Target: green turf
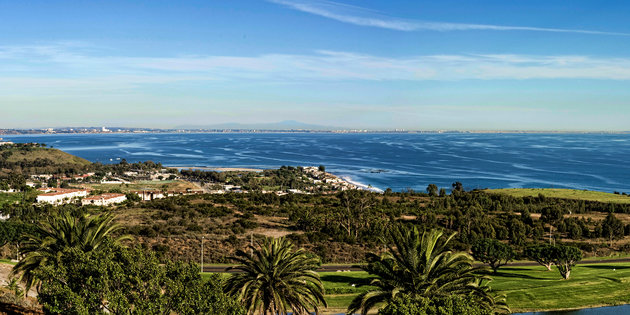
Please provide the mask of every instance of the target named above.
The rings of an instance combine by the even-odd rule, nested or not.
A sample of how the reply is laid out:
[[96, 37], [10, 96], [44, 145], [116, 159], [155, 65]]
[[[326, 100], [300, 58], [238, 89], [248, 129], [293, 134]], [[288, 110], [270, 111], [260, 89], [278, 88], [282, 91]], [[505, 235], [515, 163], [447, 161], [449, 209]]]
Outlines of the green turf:
[[603, 192], [567, 189], [545, 188], [516, 188], [514, 189], [498, 189], [484, 190], [489, 193], [496, 193], [507, 194], [515, 197], [536, 196], [540, 194], [544, 195], [545, 197], [583, 200], [604, 202], [617, 203], [630, 203], [630, 196]]
[[[26, 193], [22, 192], [10, 193], [6, 193], [0, 192], [0, 210], [4, 208], [2, 206], [20, 202], [24, 199], [34, 198], [37, 195], [37, 191], [31, 191]], [[26, 196], [23, 195], [26, 194]]]
[[1, 207], [6, 204], [10, 204], [21, 201], [23, 197], [23, 193], [0, 193], [0, 207]]
[[[506, 295], [508, 304], [512, 311], [552, 310], [585, 308], [594, 306], [615, 305], [630, 303], [630, 263], [602, 263], [596, 264], [579, 265], [573, 268], [570, 280], [563, 280], [555, 268], [551, 271], [546, 271], [545, 267], [539, 266], [515, 267], [505, 266], [500, 269], [496, 275], [490, 275], [494, 279], [490, 284], [492, 288]], [[358, 271], [350, 272], [322, 272], [320, 275], [326, 289], [326, 300], [328, 304], [328, 312], [343, 312], [355, 296], [364, 291], [369, 289], [369, 286], [357, 287], [350, 284], [357, 284], [369, 277], [366, 272]], [[211, 273], [203, 273], [202, 278], [207, 279]], [[222, 277], [230, 277], [225, 272]]]
[[[630, 303], [630, 263], [613, 263], [607, 264], [580, 265], [573, 268], [570, 280], [562, 280], [557, 270], [547, 271], [543, 266], [527, 267], [505, 267], [501, 268], [491, 283], [492, 288], [506, 294], [508, 304], [513, 311], [550, 310], [584, 308], [593, 306], [612, 305]], [[327, 276], [337, 273], [321, 273], [326, 289], [342, 288], [367, 277], [365, 272], [345, 272], [333, 278]], [[327, 294], [326, 298], [330, 309], [339, 310], [344, 309], [363, 288], [354, 288], [354, 293], [345, 292], [344, 294]]]
[[562, 280], [556, 270], [548, 271], [542, 266], [532, 267], [505, 267], [499, 270], [491, 285], [495, 289], [506, 294], [508, 304], [514, 311], [529, 310], [573, 309], [594, 306], [623, 304], [630, 303], [630, 263], [614, 263], [608, 264], [581, 265], [574, 267], [570, 280]]
[[0, 263], [3, 264], [7, 264], [14, 265], [18, 263], [13, 261], [12, 261], [9, 259], [0, 259]]

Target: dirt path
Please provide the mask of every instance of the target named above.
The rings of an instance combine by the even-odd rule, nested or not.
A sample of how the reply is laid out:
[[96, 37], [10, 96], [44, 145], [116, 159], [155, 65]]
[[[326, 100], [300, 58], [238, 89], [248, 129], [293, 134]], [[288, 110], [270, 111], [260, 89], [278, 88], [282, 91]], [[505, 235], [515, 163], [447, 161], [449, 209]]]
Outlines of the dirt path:
[[[0, 286], [7, 286], [10, 282], [11, 278], [10, 273], [13, 267], [13, 265], [6, 263], [0, 263]], [[31, 297], [36, 297], [37, 293], [35, 289], [31, 288], [26, 296]], [[24, 287], [21, 283], [20, 285], [24, 290]]]

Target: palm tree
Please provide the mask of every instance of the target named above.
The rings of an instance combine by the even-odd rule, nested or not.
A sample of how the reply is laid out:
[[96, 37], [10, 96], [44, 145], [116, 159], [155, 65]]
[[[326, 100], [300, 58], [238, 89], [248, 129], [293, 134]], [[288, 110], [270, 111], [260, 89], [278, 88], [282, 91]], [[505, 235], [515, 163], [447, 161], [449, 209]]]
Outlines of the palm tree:
[[[21, 279], [26, 283], [27, 291], [37, 281], [35, 272], [43, 266], [58, 263], [64, 250], [70, 248], [78, 248], [85, 252], [97, 250], [105, 243], [107, 238], [116, 231], [120, 229], [119, 225], [113, 223], [114, 216], [108, 214], [104, 215], [92, 215], [74, 216], [69, 212], [65, 212], [52, 216], [37, 225], [33, 231], [25, 235], [21, 250], [24, 256], [13, 268], [12, 274], [21, 274]], [[127, 236], [119, 236], [114, 242], [127, 238]]]
[[433, 299], [445, 298], [451, 295], [462, 295], [474, 298], [477, 302], [493, 308], [497, 304], [488, 287], [483, 282], [490, 278], [478, 274], [483, 268], [473, 268], [473, 259], [468, 254], [461, 252], [453, 252], [447, 248], [455, 233], [446, 237], [440, 230], [433, 230], [420, 234], [416, 227], [409, 229], [402, 226], [390, 230], [389, 237], [388, 251], [380, 256], [373, 254], [368, 255], [369, 263], [361, 268], [374, 276], [369, 284], [377, 289], [362, 293], [353, 300], [348, 309], [348, 313], [360, 312], [364, 315], [370, 310], [380, 304], [392, 300], [398, 294], [403, 293], [418, 298], [422, 297]]
[[303, 249], [294, 250], [293, 244], [283, 237], [278, 239], [268, 238], [257, 242], [258, 249], [251, 247], [252, 254], [239, 250], [231, 259], [241, 266], [227, 268], [242, 271], [231, 276], [226, 283], [226, 289], [228, 293], [234, 296], [244, 304], [249, 314], [287, 314], [290, 309], [295, 314], [308, 314], [312, 308], [319, 315], [319, 305], [327, 306], [324, 297], [324, 288], [316, 270], [319, 265], [319, 259], [307, 256]]

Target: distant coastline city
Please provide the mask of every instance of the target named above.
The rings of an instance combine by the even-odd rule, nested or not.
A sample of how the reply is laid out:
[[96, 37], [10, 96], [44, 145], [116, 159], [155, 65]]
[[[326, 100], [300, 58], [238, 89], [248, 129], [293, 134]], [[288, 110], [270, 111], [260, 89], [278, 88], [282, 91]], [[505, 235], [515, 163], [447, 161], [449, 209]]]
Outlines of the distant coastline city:
[[0, 129], [0, 135], [26, 135], [49, 134], [98, 134], [121, 133], [396, 133], [405, 134], [426, 133], [430, 134], [451, 133], [517, 133], [540, 134], [552, 133], [567, 134], [630, 134], [630, 131], [621, 131], [601, 130], [597, 131], [573, 130], [446, 130], [432, 130], [378, 129], [304, 129], [298, 128], [276, 129], [240, 128], [175, 128], [151, 128], [107, 127], [69, 127], [47, 128], [13, 129]]

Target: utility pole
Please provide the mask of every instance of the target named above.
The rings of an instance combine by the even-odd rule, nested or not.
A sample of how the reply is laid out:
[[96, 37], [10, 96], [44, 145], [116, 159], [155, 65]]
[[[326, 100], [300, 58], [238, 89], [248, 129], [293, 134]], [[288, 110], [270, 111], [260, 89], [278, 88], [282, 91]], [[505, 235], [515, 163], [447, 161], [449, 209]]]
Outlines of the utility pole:
[[201, 241], [201, 273], [203, 273], [203, 256], [204, 252], [203, 248], [203, 244], [205, 236], [202, 236]]
[[254, 233], [250, 234], [250, 256], [253, 256], [253, 234]]

